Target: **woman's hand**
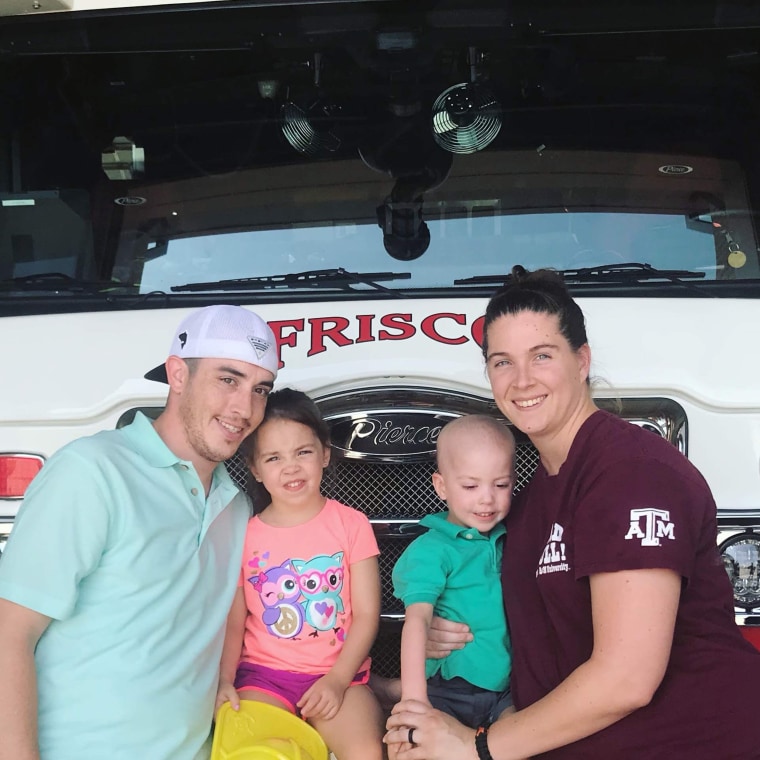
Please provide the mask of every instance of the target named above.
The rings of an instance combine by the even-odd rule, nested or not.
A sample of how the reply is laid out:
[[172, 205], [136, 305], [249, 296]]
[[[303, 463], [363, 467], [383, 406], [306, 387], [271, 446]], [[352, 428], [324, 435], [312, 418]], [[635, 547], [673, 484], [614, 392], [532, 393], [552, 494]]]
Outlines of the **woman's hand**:
[[[388, 730], [383, 741], [388, 745], [389, 757], [393, 760], [461, 760], [477, 760], [474, 740], [475, 732], [452, 717], [416, 700], [404, 700], [396, 705], [386, 724]], [[410, 730], [413, 744], [409, 744]]]
[[429, 627], [426, 645], [425, 656], [432, 659], [440, 659], [449, 655], [452, 651], [461, 649], [474, 638], [467, 624], [454, 622], [443, 618], [434, 616]]

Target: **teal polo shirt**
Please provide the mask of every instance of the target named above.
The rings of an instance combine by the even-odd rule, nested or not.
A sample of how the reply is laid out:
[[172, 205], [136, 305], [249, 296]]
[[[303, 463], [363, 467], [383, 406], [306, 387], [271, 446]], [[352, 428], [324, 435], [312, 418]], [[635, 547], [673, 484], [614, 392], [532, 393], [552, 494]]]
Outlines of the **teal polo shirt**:
[[192, 760], [202, 757], [212, 718], [226, 618], [236, 588], [248, 511], [248, 502], [221, 464], [215, 469], [208, 499], [193, 465], [171, 453], [145, 416], [139, 414], [130, 426], [75, 441], [61, 449], [46, 464], [30, 486], [0, 564], [0, 596], [53, 618], [40, 640], [35, 655], [39, 694], [39, 736], [42, 760], [77, 760], [106, 757], [110, 760]]
[[473, 528], [461, 527], [448, 521], [448, 512], [425, 516], [419, 523], [430, 529], [411, 543], [397, 561], [392, 574], [395, 595], [407, 606], [416, 603], [433, 604], [434, 614], [455, 622], [465, 622], [470, 628], [475, 638], [462, 649], [453, 651], [444, 659], [426, 659], [426, 678], [440, 672], [444, 679], [459, 677], [480, 688], [502, 692], [508, 685], [511, 668], [511, 649], [504, 610], [500, 576], [505, 529], [501, 523], [485, 535]]

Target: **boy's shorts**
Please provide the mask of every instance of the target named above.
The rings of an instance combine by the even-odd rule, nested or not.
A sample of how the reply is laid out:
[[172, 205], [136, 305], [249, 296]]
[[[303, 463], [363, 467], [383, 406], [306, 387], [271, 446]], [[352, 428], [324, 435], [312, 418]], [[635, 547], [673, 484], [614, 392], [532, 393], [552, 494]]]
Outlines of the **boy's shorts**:
[[[308, 689], [325, 674], [316, 675], [277, 670], [245, 662], [241, 662], [236, 673], [235, 682], [235, 687], [238, 691], [253, 690], [259, 691], [273, 696], [287, 705], [291, 712], [298, 714], [297, 704]], [[366, 684], [369, 679], [369, 670], [365, 670], [356, 674], [350, 685]]]
[[473, 685], [461, 677], [445, 679], [438, 673], [427, 680], [428, 699], [435, 708], [450, 715], [471, 728], [476, 728], [481, 725], [489, 725], [497, 719], [503, 711], [513, 704], [509, 687], [503, 692], [487, 690]]

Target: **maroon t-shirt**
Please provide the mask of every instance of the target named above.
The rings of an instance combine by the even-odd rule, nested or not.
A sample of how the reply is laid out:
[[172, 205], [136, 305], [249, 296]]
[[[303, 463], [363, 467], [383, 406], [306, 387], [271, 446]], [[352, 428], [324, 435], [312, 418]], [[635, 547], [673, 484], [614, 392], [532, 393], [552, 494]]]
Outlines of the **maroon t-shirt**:
[[760, 757], [760, 734], [757, 730], [760, 681], [760, 654], [743, 639], [734, 621], [732, 591], [716, 545], [717, 530], [716, 509], [710, 490], [700, 473], [672, 445], [652, 433], [599, 410], [583, 424], [559, 473], [550, 477], [540, 465], [530, 484], [516, 496], [508, 521], [503, 570], [504, 598], [513, 645], [512, 693], [518, 710], [545, 696], [591, 655], [593, 644], [589, 575], [596, 573], [645, 568], [669, 568], [682, 575], [683, 583], [670, 661], [663, 680], [651, 703], [594, 735], [541, 756], [545, 758], [627, 758], [710, 760], [747, 760]]

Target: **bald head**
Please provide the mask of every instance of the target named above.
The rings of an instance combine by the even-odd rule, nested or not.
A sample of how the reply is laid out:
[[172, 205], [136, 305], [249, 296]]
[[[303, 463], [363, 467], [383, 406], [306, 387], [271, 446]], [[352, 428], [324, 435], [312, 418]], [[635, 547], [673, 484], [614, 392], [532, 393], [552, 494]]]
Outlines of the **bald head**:
[[468, 415], [449, 422], [442, 430], [437, 439], [437, 471], [432, 474], [432, 483], [437, 495], [448, 505], [447, 520], [453, 524], [476, 529], [485, 535], [506, 517], [509, 511], [514, 484], [515, 441], [513, 435], [505, 425], [486, 415]]
[[506, 425], [489, 416], [472, 414], [460, 417], [453, 420], [444, 426], [438, 437], [436, 449], [438, 471], [444, 470], [456, 456], [464, 450], [482, 449], [486, 447], [496, 447], [514, 453], [515, 443], [514, 436]]

